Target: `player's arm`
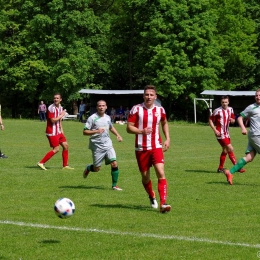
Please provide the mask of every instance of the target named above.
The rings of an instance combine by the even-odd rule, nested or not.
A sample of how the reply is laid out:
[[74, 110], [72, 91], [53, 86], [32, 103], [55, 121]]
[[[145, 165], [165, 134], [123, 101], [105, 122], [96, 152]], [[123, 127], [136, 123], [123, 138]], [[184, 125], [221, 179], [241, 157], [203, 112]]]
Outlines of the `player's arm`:
[[0, 116], [0, 124], [1, 130], [4, 130], [4, 126], [1, 115]]
[[219, 136], [220, 134], [220, 133], [216, 128], [212, 119], [211, 118], [210, 116], [208, 123], [209, 121], [209, 125], [212, 129], [216, 136]]
[[90, 136], [96, 134], [100, 134], [104, 132], [105, 130], [103, 128], [95, 129], [89, 129], [86, 127], [84, 127], [83, 131], [83, 135], [85, 135]]
[[65, 116], [66, 112], [66, 110], [63, 110], [59, 116], [55, 118], [49, 118], [52, 123], [55, 123], [59, 121]]
[[247, 130], [244, 124], [243, 116], [239, 116], [237, 120], [239, 126], [241, 127], [241, 131], [243, 135], [246, 135], [247, 134]]
[[161, 122], [162, 130], [164, 134], [165, 138], [164, 144], [163, 146], [163, 150], [166, 151], [168, 150], [170, 146], [170, 142], [169, 127], [167, 119], [166, 119], [162, 121]]
[[116, 127], [111, 127], [110, 130], [117, 138], [118, 141], [121, 142], [123, 140], [121, 136], [119, 134], [115, 128]]
[[131, 122], [128, 122], [127, 125], [127, 129], [126, 127], [127, 133], [134, 134], [138, 134], [147, 135], [151, 133], [152, 132], [152, 128], [151, 127], [143, 128], [145, 129], [140, 129], [136, 127], [135, 128], [135, 123]]

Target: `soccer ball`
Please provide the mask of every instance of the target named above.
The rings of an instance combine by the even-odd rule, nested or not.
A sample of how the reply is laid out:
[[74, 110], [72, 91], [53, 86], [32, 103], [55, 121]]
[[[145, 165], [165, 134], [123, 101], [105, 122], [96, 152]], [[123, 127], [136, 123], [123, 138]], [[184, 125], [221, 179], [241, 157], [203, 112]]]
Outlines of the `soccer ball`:
[[68, 218], [72, 216], [74, 214], [75, 210], [75, 205], [72, 200], [71, 200], [67, 198], [60, 198], [55, 202], [54, 207], [55, 214], [60, 218]]

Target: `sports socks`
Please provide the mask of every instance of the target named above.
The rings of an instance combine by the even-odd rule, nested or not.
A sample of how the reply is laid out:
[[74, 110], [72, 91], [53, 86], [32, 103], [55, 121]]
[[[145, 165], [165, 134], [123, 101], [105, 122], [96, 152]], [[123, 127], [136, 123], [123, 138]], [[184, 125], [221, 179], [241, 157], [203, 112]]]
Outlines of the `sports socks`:
[[239, 161], [230, 169], [230, 173], [233, 174], [242, 168], [243, 168], [244, 165], [246, 165], [246, 160], [245, 162], [244, 158], [243, 158], [239, 159]]
[[89, 171], [93, 172], [94, 170], [94, 168], [93, 163], [92, 165], [88, 165], [87, 168]]
[[46, 163], [50, 158], [51, 160], [52, 155], [53, 157], [54, 155], [55, 154], [53, 150], [52, 150], [48, 152], [40, 162], [41, 163], [45, 164], [43, 163]]
[[152, 182], [150, 179], [148, 183], [146, 183], [146, 184], [142, 182], [143, 186], [147, 193], [148, 193], [149, 197], [154, 198], [154, 193], [152, 187]]
[[226, 159], [227, 153], [223, 152], [222, 152], [220, 156], [220, 160], [219, 167], [220, 169], [224, 168], [224, 164]]
[[167, 183], [166, 179], [158, 179], [158, 190], [160, 198], [160, 205], [162, 205], [166, 203], [167, 195]]
[[68, 150], [63, 150], [62, 152], [63, 166], [64, 167], [68, 165]]
[[112, 183], [112, 187], [115, 187], [117, 183], [118, 179], [119, 172], [118, 167], [112, 167], [111, 169]]
[[233, 165], [237, 164], [236, 163], [236, 158], [233, 152], [228, 152], [229, 159], [230, 159]]

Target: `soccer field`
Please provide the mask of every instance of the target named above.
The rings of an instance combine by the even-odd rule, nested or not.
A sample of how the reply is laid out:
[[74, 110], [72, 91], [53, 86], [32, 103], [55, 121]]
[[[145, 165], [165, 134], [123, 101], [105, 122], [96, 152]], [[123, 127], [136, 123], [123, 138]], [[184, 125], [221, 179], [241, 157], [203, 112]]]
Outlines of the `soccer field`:
[[[143, 188], [134, 153], [134, 135], [126, 134], [125, 125], [114, 125], [123, 138], [122, 144], [117, 142], [115, 136], [111, 135], [117, 155], [120, 173], [118, 184], [124, 191], [111, 191], [110, 167], [103, 164], [99, 173], [90, 173], [87, 179], [83, 179], [82, 172], [86, 164], [92, 161], [91, 153], [88, 149], [88, 137], [82, 135], [83, 124], [75, 121], [64, 121], [63, 126], [69, 145], [69, 164], [76, 169], [72, 171], [62, 170], [61, 152], [53, 157], [46, 165], [47, 171], [43, 171], [36, 166], [38, 162], [50, 148], [45, 133], [45, 124], [34, 120], [20, 120], [4, 119], [5, 130], [0, 132], [0, 148], [9, 158], [0, 160], [1, 209], [0, 224], [1, 236], [0, 259], [7, 260], [98, 259], [208, 259], [258, 259], [260, 255], [260, 206], [260, 182], [259, 155], [253, 163], [246, 165], [246, 173], [235, 173], [232, 186], [228, 185], [224, 174], [216, 173], [221, 149], [209, 126], [180, 123], [170, 123], [171, 145], [170, 150], [165, 153], [165, 169], [169, 190], [167, 202], [173, 207], [170, 213], [162, 214], [150, 207], [148, 198]], [[75, 214], [70, 219], [59, 219], [54, 213], [53, 207], [56, 200], [61, 197], [67, 197], [74, 201], [76, 208]], [[243, 156], [248, 137], [242, 135], [239, 128], [230, 128], [231, 138], [237, 159]], [[153, 186], [158, 198], [157, 180], [153, 171]], [[227, 156], [226, 167], [230, 168], [231, 164]]]

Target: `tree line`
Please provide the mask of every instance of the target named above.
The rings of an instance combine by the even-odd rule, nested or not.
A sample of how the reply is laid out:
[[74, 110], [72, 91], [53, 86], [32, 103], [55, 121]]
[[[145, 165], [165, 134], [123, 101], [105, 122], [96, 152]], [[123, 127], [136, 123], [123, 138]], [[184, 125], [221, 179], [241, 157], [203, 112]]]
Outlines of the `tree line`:
[[203, 90], [254, 90], [260, 86], [260, 66], [259, 59], [260, 3], [254, 0], [115, 0], [1, 0], [0, 5], [0, 100], [3, 115], [15, 117], [19, 115], [26, 117], [34, 117], [39, 100], [52, 100], [53, 92], [60, 92], [67, 103], [80, 98], [78, 91], [83, 88], [98, 89], [142, 89], [147, 84], [154, 84], [161, 95], [165, 97], [164, 101], [173, 119], [187, 119], [193, 110], [193, 98], [198, 97]]

